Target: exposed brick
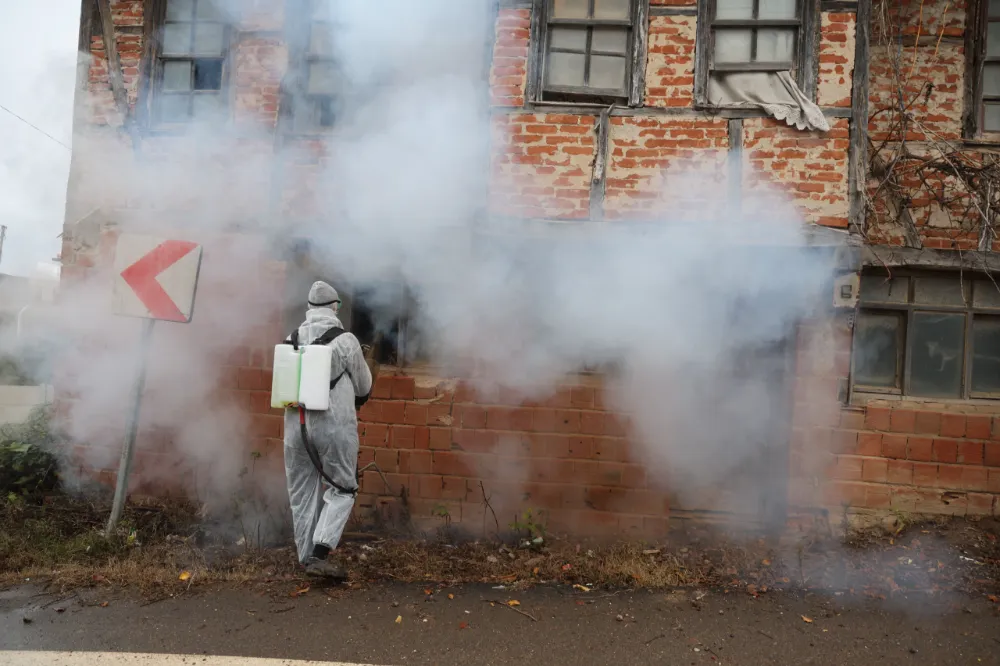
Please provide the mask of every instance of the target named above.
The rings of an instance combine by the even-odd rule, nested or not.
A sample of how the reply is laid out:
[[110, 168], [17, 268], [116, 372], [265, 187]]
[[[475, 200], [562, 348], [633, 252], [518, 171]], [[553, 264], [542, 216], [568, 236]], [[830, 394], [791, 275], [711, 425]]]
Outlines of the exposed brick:
[[941, 414], [935, 412], [917, 411], [915, 421], [915, 432], [921, 434], [931, 434], [936, 435], [941, 434]]
[[989, 439], [991, 435], [992, 421], [991, 417], [983, 415], [967, 415], [966, 437], [970, 439], [979, 439], [984, 440]]
[[882, 434], [878, 433], [865, 433], [863, 432], [858, 434], [858, 439], [856, 451], [858, 455], [865, 456], [878, 456], [882, 454]]
[[870, 406], [866, 408], [865, 424], [867, 428], [880, 431], [888, 431], [890, 428], [890, 417], [891, 411], [887, 408]]
[[966, 429], [966, 416], [963, 414], [943, 414], [941, 420], [941, 435], [947, 437], [964, 437]]
[[897, 409], [893, 409], [890, 415], [890, 430], [894, 432], [907, 433], [913, 433], [915, 429], [916, 414], [913, 410]]
[[862, 477], [864, 481], [884, 483], [887, 479], [888, 469], [888, 461], [884, 459], [874, 458], [864, 459]]
[[393, 424], [401, 424], [405, 423], [405, 415], [406, 403], [394, 401], [392, 402], [380, 402], [381, 415], [380, 420], [383, 422]]
[[985, 465], [993, 467], [1000, 467], [1000, 442], [985, 442], [984, 463]]
[[916, 437], [912, 436], [907, 438], [907, 457], [909, 460], [929, 462], [933, 460], [933, 440], [928, 437]]
[[982, 465], [984, 461], [984, 443], [975, 441], [961, 441], [959, 447], [958, 462], [967, 465]]
[[966, 490], [979, 491], [984, 491], [988, 489], [988, 470], [983, 467], [962, 467], [961, 474], [960, 487]]
[[913, 463], [899, 460], [889, 460], [887, 467], [887, 482], [895, 484], [909, 484], [913, 483]]
[[415, 391], [415, 380], [411, 377], [397, 376], [393, 378], [391, 386], [391, 398], [395, 400], [413, 400]]
[[964, 489], [963, 477], [965, 468], [957, 465], [939, 465], [937, 482], [940, 487], [946, 489]]
[[954, 463], [958, 462], [958, 451], [960, 442], [957, 440], [935, 438], [933, 441], [933, 461], [947, 463]]
[[404, 413], [404, 422], [409, 425], [424, 426], [428, 425], [428, 411], [425, 405], [413, 403], [406, 403]]
[[888, 434], [884, 434], [882, 440], [882, 455], [888, 458], [907, 458], [907, 439], [904, 435]]
[[913, 484], [918, 486], [933, 487], [937, 485], [938, 481], [938, 465], [927, 463], [912, 463], [913, 479]]

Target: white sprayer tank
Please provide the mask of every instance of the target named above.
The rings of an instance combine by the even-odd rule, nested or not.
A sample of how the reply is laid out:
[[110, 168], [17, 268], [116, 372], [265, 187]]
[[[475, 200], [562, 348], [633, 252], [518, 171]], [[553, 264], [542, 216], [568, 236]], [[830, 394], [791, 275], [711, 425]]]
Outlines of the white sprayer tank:
[[332, 354], [332, 348], [327, 345], [302, 345], [297, 351], [291, 344], [280, 344], [275, 346], [271, 395], [271, 407], [281, 409], [302, 406], [309, 410], [323, 411], [329, 409]]

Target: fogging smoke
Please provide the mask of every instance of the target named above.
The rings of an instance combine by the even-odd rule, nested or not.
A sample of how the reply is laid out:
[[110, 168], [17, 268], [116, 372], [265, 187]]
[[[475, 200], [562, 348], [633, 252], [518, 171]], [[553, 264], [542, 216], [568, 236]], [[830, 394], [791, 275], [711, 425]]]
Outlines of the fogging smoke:
[[[288, 220], [281, 241], [305, 237], [339, 286], [372, 293], [373, 302], [393, 303], [401, 280], [416, 300], [413, 324], [423, 354], [447, 371], [489, 386], [506, 385], [527, 398], [543, 397], [568, 373], [595, 366], [612, 367], [610, 403], [630, 416], [637, 446], [633, 454], [662, 470], [666, 485], [681, 495], [696, 496], [762, 456], [789, 389], [773, 382], [783, 356], [773, 351], [793, 335], [796, 321], [812, 312], [830, 268], [805, 248], [801, 220], [790, 204], [759, 189], [740, 206], [719, 197], [720, 174], [687, 166], [664, 174], [658, 214], [640, 223], [561, 224], [489, 222], [487, 210], [491, 150], [501, 151], [508, 139], [495, 131], [487, 105], [487, 64], [492, 28], [487, 2], [380, 2], [331, 2], [337, 56], [347, 80], [336, 126], [324, 140], [321, 159], [311, 157], [315, 148], [289, 139], [283, 153], [273, 154], [269, 131], [196, 123], [185, 136], [145, 140], [140, 163], [134, 163], [130, 149], [103, 136], [78, 137], [82, 175], [75, 194], [126, 231], [154, 231], [208, 242], [195, 320], [189, 327], [160, 326], [143, 409], [144, 432], [167, 429], [174, 449], [163, 458], [182, 465], [138, 471], [144, 479], [199, 478], [197, 493], [225, 500], [246, 461], [244, 440], [278, 437], [261, 432], [244, 405], [227, 404], [219, 396], [254, 379], [218, 376], [224, 360], [244, 348], [267, 351], [285, 332], [276, 317], [287, 303], [272, 286], [281, 280], [267, 269], [267, 234], [276, 233], [271, 181], [278, 173], [287, 198], [309, 171], [321, 171], [312, 185], [321, 214], [309, 223]], [[111, 276], [97, 271], [65, 297], [58, 333], [101, 342], [62, 359], [63, 385], [76, 397], [67, 421], [76, 439], [104, 445], [108, 463], [116, 458], [119, 440], [110, 435], [124, 420], [139, 324], [107, 316]], [[259, 235], [229, 237], [224, 250], [218, 240], [230, 230], [257, 224]], [[282, 493], [279, 459], [270, 485], [275, 503]], [[673, 201], [703, 201], [697, 216], [687, 204], [675, 215]], [[269, 63], [279, 77], [285, 56], [278, 48]], [[140, 438], [141, 446], [161, 453], [162, 445]]]

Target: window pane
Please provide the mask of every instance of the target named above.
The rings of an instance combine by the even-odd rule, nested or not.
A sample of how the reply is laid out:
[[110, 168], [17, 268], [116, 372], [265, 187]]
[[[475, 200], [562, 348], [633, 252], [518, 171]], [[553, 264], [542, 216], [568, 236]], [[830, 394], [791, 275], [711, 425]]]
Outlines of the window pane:
[[585, 56], [580, 54], [558, 53], [550, 53], [547, 64], [547, 81], [550, 86], [584, 86], [584, 72]]
[[996, 22], [991, 22], [988, 24], [987, 43], [987, 56], [1000, 56], [1000, 23]]
[[880, 275], [862, 275], [859, 296], [862, 301], [869, 302], [900, 303], [906, 303], [908, 295], [909, 278], [890, 278]]
[[971, 388], [972, 392], [993, 393], [1000, 393], [1000, 318], [992, 317], [982, 317], [976, 316], [973, 322], [973, 350]]
[[218, 9], [216, 0], [197, 0], [196, 17], [198, 20], [213, 21], [217, 21], [222, 20], [222, 16]]
[[915, 279], [914, 292], [914, 302], [922, 304], [945, 305], [962, 307], [966, 304], [963, 295], [963, 282], [956, 278], [927, 278], [921, 277]]
[[625, 57], [609, 56], [592, 56], [589, 85], [593, 88], [623, 90], [625, 83], [626, 61]]
[[222, 99], [221, 95], [213, 93], [207, 93], [203, 94], [196, 94], [193, 98], [193, 114], [195, 119], [201, 121], [208, 121], [220, 119], [223, 110], [222, 105]]
[[1000, 64], [985, 64], [983, 75], [983, 91], [985, 96], [1000, 96]]
[[199, 59], [194, 61], [194, 90], [221, 90], [222, 86], [222, 74], [223, 64], [221, 60], [213, 59]]
[[589, 0], [554, 0], [553, 7], [553, 18], [566, 18], [570, 19], [585, 18], [589, 18]]
[[1000, 280], [995, 284], [991, 281], [987, 280], [975, 281], [974, 290], [974, 297], [973, 306], [979, 308], [1000, 308]]
[[792, 19], [796, 18], [797, 0], [760, 0], [758, 18], [763, 19]]
[[592, 52], [607, 52], [625, 55], [626, 53], [628, 38], [628, 31], [624, 28], [618, 29], [594, 29], [592, 39]]
[[1000, 132], [1000, 104], [984, 104], [983, 131], [992, 132]]
[[187, 61], [170, 61], [164, 63], [163, 76], [163, 90], [189, 91], [191, 88], [191, 62]]
[[758, 31], [757, 44], [757, 62], [784, 62], [792, 60], [794, 53], [795, 37], [796, 31], [792, 29], [762, 29]]
[[854, 361], [855, 383], [859, 385], [890, 388], [898, 386], [898, 376], [897, 365], [899, 357], [902, 315], [891, 313], [875, 313], [862, 311], [859, 315], [855, 328]]
[[751, 38], [751, 30], [717, 30], [715, 36], [715, 61], [719, 63], [750, 62]]
[[630, 0], [595, 0], [595, 8], [594, 17], [598, 19], [611, 20], [629, 20]]
[[753, 0], [717, 0], [716, 18], [721, 19], [752, 19]]
[[164, 122], [183, 122], [189, 120], [189, 114], [190, 96], [185, 94], [162, 94], [159, 99], [160, 119]]
[[207, 23], [205, 24], [196, 24], [194, 34], [194, 53], [201, 55], [222, 55], [223, 51], [223, 42], [224, 30], [222, 24], [215, 24]]
[[312, 55], [323, 56], [328, 56], [332, 55], [332, 29], [330, 24], [324, 23], [312, 23], [311, 28], [309, 50]]
[[586, 49], [586, 45], [587, 29], [582, 27], [578, 28], [574, 27], [567, 28], [563, 27], [553, 27], [551, 31], [551, 48], [567, 49], [580, 51], [582, 54]]
[[965, 315], [919, 312], [913, 314], [913, 329], [909, 332], [910, 372], [910, 391], [913, 395], [931, 397], [960, 397], [963, 362]]
[[166, 21], [191, 21], [193, 13], [193, 0], [168, 0], [166, 10]]
[[989, 5], [989, 17], [1000, 17], [1000, 0], [990, 0]]
[[311, 94], [332, 94], [336, 92], [337, 86], [337, 81], [336, 70], [334, 64], [329, 62], [314, 62], [309, 64], [309, 71], [307, 87], [307, 92]]
[[166, 55], [185, 55], [191, 52], [191, 23], [169, 23], [164, 25], [163, 42], [163, 53]]

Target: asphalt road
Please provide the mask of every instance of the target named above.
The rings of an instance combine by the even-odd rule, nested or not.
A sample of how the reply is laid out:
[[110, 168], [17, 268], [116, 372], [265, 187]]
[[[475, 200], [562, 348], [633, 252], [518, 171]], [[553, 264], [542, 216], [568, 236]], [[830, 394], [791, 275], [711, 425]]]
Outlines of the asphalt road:
[[145, 605], [138, 599], [112, 596], [106, 589], [88, 589], [68, 598], [53, 597], [27, 586], [0, 593], [0, 664], [13, 663], [14, 651], [98, 651], [219, 655], [331, 661], [398, 666], [409, 664], [551, 664], [555, 666], [658, 664], [730, 664], [748, 666], [772, 664], [870, 665], [875, 664], [1000, 664], [1000, 606], [982, 598], [909, 596], [883, 601], [848, 595], [769, 593], [756, 599], [746, 594], [705, 591], [614, 593], [545, 587], [518, 593], [478, 585], [439, 589], [429, 598], [419, 586], [383, 586], [328, 594], [317, 587], [298, 597], [287, 596], [295, 587], [290, 583], [287, 590], [269, 593], [244, 590], [194, 590], [180, 597]]

